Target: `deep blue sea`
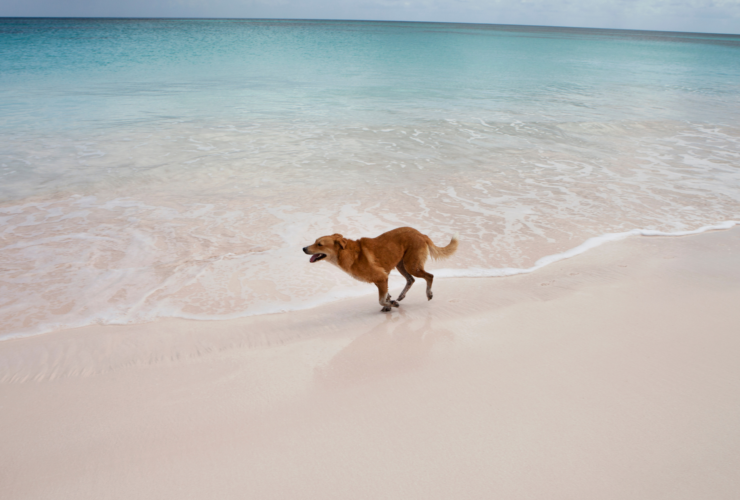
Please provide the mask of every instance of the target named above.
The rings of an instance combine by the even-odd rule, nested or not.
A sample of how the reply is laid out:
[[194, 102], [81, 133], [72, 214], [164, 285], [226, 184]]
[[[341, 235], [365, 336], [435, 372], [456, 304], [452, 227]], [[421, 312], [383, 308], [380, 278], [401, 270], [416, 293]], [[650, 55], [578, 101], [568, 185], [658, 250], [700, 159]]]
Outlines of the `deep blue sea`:
[[532, 267], [538, 259], [577, 247], [590, 238], [633, 230], [685, 232], [740, 218], [740, 36], [634, 31], [436, 23], [238, 20], [19, 19], [0, 19], [0, 339], [93, 323], [131, 323], [166, 317], [215, 319], [301, 308], [372, 290], [323, 263], [312, 265], [299, 249], [319, 236], [339, 232], [350, 238], [375, 235], [403, 224], [417, 227], [441, 244], [459, 232], [461, 251], [438, 275], [496, 275]]

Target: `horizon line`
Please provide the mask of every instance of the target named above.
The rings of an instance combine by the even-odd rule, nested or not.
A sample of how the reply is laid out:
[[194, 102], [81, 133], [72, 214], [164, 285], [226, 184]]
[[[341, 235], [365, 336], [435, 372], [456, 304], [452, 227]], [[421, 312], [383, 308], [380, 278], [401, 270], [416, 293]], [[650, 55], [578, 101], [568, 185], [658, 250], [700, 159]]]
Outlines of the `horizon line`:
[[551, 28], [610, 31], [624, 31], [650, 33], [663, 33], [684, 34], [740, 37], [740, 33], [732, 33], [680, 31], [652, 30], [628, 28], [610, 28], [582, 26], [535, 25], [496, 23], [476, 23], [460, 21], [428, 21], [357, 19], [300, 18], [249, 18], [227, 17], [156, 17], [80, 16], [0, 16], [0, 20], [9, 19], [46, 19], [51, 20], [55, 19], [106, 20], [206, 20], [229, 21], [289, 21], [348, 22], [387, 23], [403, 23], [426, 24], [485, 26], [525, 27], [530, 28]]

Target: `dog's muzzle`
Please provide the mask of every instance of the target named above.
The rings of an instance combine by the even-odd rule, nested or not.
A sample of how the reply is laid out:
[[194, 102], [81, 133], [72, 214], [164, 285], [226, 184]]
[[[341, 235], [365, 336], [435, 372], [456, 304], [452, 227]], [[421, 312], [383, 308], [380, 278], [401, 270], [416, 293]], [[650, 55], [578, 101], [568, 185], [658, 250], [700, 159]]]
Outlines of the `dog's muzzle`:
[[[311, 263], [316, 262], [325, 258], [327, 254], [320, 253], [316, 253], [318, 254], [312, 254], [310, 261]], [[304, 253], [311, 255], [309, 251], [308, 252], [308, 247], [304, 247], [303, 249]]]

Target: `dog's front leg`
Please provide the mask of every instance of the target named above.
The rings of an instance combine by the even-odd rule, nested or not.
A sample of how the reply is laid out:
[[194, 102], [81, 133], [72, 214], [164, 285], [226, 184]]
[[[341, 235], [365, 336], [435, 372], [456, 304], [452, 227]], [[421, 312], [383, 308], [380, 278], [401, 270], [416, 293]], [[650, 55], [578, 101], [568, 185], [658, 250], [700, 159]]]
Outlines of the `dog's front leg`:
[[388, 312], [392, 310], [392, 307], [399, 307], [399, 303], [397, 301], [391, 300], [391, 296], [388, 293], [388, 287], [387, 276], [385, 279], [376, 281], [375, 283], [378, 289], [379, 295], [379, 302], [382, 307], [381, 312]]

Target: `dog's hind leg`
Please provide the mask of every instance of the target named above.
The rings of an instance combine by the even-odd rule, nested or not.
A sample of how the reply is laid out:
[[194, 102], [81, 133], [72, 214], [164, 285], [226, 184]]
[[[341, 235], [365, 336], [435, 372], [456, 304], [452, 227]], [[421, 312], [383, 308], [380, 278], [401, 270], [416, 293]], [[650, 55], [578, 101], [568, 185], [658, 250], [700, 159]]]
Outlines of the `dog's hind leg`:
[[407, 281], [406, 285], [403, 290], [398, 297], [397, 300], [400, 301], [404, 299], [406, 294], [413, 284], [415, 280], [408, 272], [404, 266], [403, 260], [398, 263], [396, 268], [399, 272]]
[[432, 285], [434, 276], [430, 273], [429, 273], [422, 269], [418, 269], [416, 272], [412, 273], [415, 276], [425, 279], [427, 283], [426, 291], [426, 295], [429, 301], [433, 298]]
[[427, 283], [426, 291], [426, 295], [429, 301], [433, 298], [432, 285], [434, 276], [424, 270], [424, 263], [426, 259], [426, 252], [415, 254], [409, 252], [404, 257], [403, 264], [408, 273], [416, 277], [424, 279]]
[[388, 287], [387, 276], [385, 279], [376, 281], [375, 284], [378, 288], [379, 296], [379, 302], [382, 307], [381, 312], [387, 312], [391, 311], [392, 307], [399, 307], [399, 303], [395, 300], [391, 300], [391, 296], [388, 293]]

